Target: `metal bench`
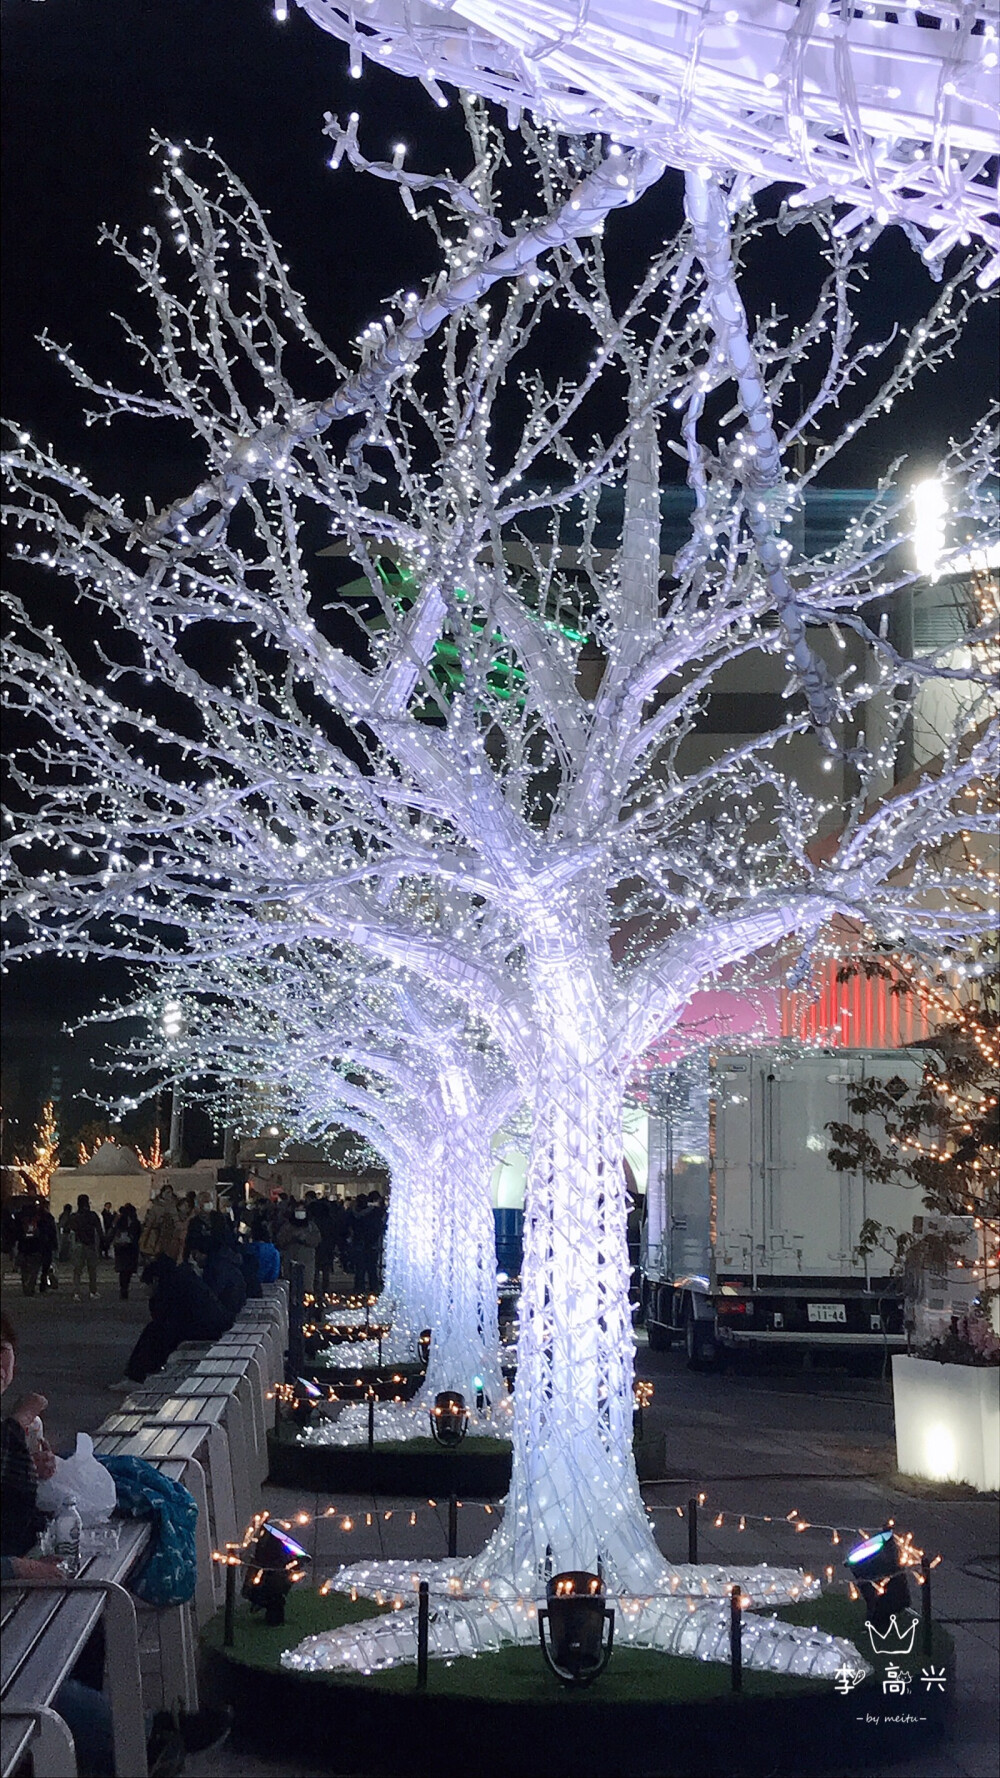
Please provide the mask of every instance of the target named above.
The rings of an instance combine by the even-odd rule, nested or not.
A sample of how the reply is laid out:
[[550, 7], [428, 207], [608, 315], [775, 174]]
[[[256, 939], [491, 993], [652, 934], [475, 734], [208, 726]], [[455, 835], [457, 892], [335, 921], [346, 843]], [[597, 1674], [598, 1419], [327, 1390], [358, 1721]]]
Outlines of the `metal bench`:
[[205, 1623], [214, 1613], [222, 1593], [222, 1582], [212, 1561], [213, 1539], [213, 1521], [206, 1477], [208, 1431], [204, 1427], [146, 1426], [140, 1416], [122, 1416], [113, 1418], [130, 1421], [129, 1425], [118, 1430], [110, 1430], [107, 1423], [95, 1437], [95, 1451], [100, 1454], [128, 1455], [147, 1461], [163, 1473], [187, 1487], [195, 1501], [198, 1512], [196, 1531], [198, 1570], [194, 1605], [198, 1623]]
[[76, 1580], [6, 1582], [0, 1593], [0, 1778], [10, 1778], [27, 1751], [32, 1753], [35, 1778], [63, 1778], [77, 1769], [70, 1735], [52, 1707], [97, 1623], [103, 1619], [107, 1636], [106, 1686], [112, 1721], [115, 1768], [118, 1778], [148, 1778], [136, 1605], [122, 1584], [137, 1563], [150, 1539], [150, 1525], [141, 1521], [123, 1521], [118, 1550], [109, 1549], [86, 1559]]
[[245, 1430], [252, 1439], [254, 1458], [253, 1466], [260, 1484], [265, 1480], [267, 1471], [266, 1429], [267, 1425], [268, 1391], [262, 1368], [260, 1347], [256, 1345], [225, 1345], [220, 1344], [195, 1354], [175, 1353], [166, 1366], [148, 1379], [146, 1388], [156, 1385], [166, 1391], [182, 1392], [182, 1385], [210, 1377], [217, 1382], [220, 1391], [235, 1393], [246, 1414]]
[[211, 1523], [217, 1547], [241, 1537], [246, 1521], [239, 1523], [234, 1478], [234, 1463], [225, 1426], [228, 1399], [221, 1395], [210, 1399], [182, 1398], [151, 1391], [126, 1401], [121, 1412], [108, 1415], [100, 1434], [133, 1434], [147, 1428], [168, 1428], [198, 1430], [203, 1435], [208, 1464], [204, 1465], [211, 1494]]
[[235, 1503], [241, 1530], [246, 1527], [257, 1508], [257, 1498], [260, 1480], [253, 1412], [251, 1385], [246, 1375], [236, 1368], [222, 1373], [204, 1377], [191, 1375], [174, 1385], [166, 1405], [157, 1411], [157, 1418], [164, 1417], [174, 1402], [192, 1403], [196, 1406], [203, 1401], [224, 1400], [225, 1408], [223, 1419], [230, 1445]]

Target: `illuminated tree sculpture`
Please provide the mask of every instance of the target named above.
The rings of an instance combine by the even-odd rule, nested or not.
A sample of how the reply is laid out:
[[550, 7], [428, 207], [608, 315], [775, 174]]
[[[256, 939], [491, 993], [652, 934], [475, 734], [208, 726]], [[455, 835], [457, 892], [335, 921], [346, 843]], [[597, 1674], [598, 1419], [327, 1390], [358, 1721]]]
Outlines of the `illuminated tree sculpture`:
[[[264, 1092], [268, 1117], [311, 1140], [339, 1124], [353, 1129], [389, 1160], [393, 1182], [386, 1239], [385, 1287], [375, 1317], [391, 1316], [392, 1327], [382, 1351], [390, 1362], [416, 1358], [419, 1333], [429, 1327], [433, 1338], [425, 1386], [413, 1407], [379, 1409], [377, 1431], [382, 1437], [427, 1436], [427, 1408], [439, 1391], [456, 1390], [490, 1427], [507, 1415], [508, 1399], [499, 1367], [494, 1229], [491, 1198], [492, 1140], [515, 1108], [520, 1095], [502, 1059], [481, 1031], [468, 1031], [462, 1009], [400, 970], [378, 969], [348, 948], [305, 944], [265, 964], [223, 963], [190, 971], [158, 972], [151, 996], [111, 1017], [144, 1015], [144, 1034], [131, 1040], [121, 1060], [129, 1075], [155, 1075], [157, 1091], [170, 1079], [209, 1075], [220, 1122], [243, 1123], [250, 1100], [259, 1115]], [[157, 1011], [167, 991], [184, 1006], [184, 1034], [165, 1047]], [[345, 1367], [367, 1358], [360, 1345], [348, 1344], [329, 1358]], [[350, 1442], [366, 1434], [347, 1416], [332, 1442]], [[217, 948], [224, 949], [221, 909], [214, 926]]]
[[[344, 0], [296, 0], [320, 26], [349, 44], [351, 74], [360, 80], [366, 61], [418, 78], [439, 105], [448, 104], [440, 80], [576, 132], [603, 132], [676, 168], [746, 176], [757, 187], [775, 181], [797, 185], [796, 203], [833, 199], [845, 206], [840, 228], [855, 229], [871, 218], [902, 222], [930, 264], [939, 264], [956, 241], [979, 236], [994, 249], [987, 276], [1000, 273], [1000, 246], [991, 160], [1000, 150], [996, 102], [999, 20], [990, 0], [927, 0], [927, 4], [840, 6], [828, 0], [735, 0], [519, 0], [367, 0], [362, 13]], [[274, 9], [287, 17], [288, 0]]]
[[[547, 213], [499, 249], [508, 165], [520, 143], [472, 110], [473, 165], [463, 181], [374, 168], [435, 219], [443, 264], [435, 349], [397, 346], [437, 297], [406, 295], [361, 337], [362, 369], [350, 377], [313, 333], [258, 209], [214, 157], [168, 151], [163, 177], [168, 237], [119, 248], [156, 307], [157, 345], [142, 352], [153, 392], [110, 392], [73, 370], [102, 410], [178, 421], [202, 443], [205, 477], [163, 514], [135, 516], [21, 433], [7, 459], [24, 552], [91, 602], [113, 664], [91, 679], [56, 635], [24, 613], [8, 650], [12, 702], [31, 711], [31, 741], [14, 766], [23, 812], [8, 842], [12, 911], [28, 932], [14, 949], [212, 962], [204, 911], [226, 904], [226, 955], [251, 958], [303, 938], [348, 941], [462, 999], [506, 1054], [532, 1115], [512, 1487], [501, 1532], [457, 1585], [533, 1597], [547, 1568], [602, 1568], [616, 1594], [661, 1598], [650, 1636], [702, 1648], [670, 1589], [722, 1590], [727, 1573], [672, 1569], [656, 1546], [634, 1475], [622, 1102], [638, 1057], [679, 1018], [699, 983], [770, 946], [795, 941], [804, 971], [812, 939], [836, 913], [922, 946], [965, 942], [979, 918], [955, 898], [953, 873], [925, 848], [959, 827], [962, 789], [992, 769], [998, 741], [974, 654], [906, 657], [879, 621], [888, 601], [915, 582], [910, 492], [891, 474], [840, 544], [794, 563], [781, 523], [862, 424], [873, 425], [952, 344], [975, 292], [977, 261], [963, 264], [909, 340], [861, 343], [849, 304], [863, 249], [811, 212], [800, 263], [819, 274], [813, 313], [798, 325], [732, 311], [715, 191], [627, 295], [608, 288], [600, 235], [571, 240], [574, 194], [607, 175], [599, 147], [524, 131], [521, 141]], [[698, 751], [694, 732], [724, 674], [763, 672], [776, 656], [789, 670], [783, 715], [764, 731]], [[909, 702], [948, 678], [963, 682], [962, 731], [947, 736], [935, 776], [876, 800], [891, 772]], [[996, 527], [989, 438], [984, 427], [948, 456], [949, 552]], [[672, 561], [662, 555], [659, 490], [663, 446], [680, 450], [696, 497], [692, 537]], [[845, 826], [835, 852], [818, 865], [807, 849], [834, 806], [800, 782], [825, 760], [842, 766]], [[367, 597], [330, 602], [316, 550], [331, 533], [361, 569]], [[348, 391], [308, 408], [287, 381], [293, 357]], [[725, 229], [739, 258], [766, 247], [769, 225], [726, 212]], [[818, 670], [824, 637], [849, 636], [865, 669]], [[802, 1580], [769, 1570], [743, 1580], [752, 1599], [785, 1597]], [[521, 274], [475, 301], [503, 252]], [[880, 738], [869, 752], [858, 719], [867, 704], [878, 709]], [[807, 468], [794, 463], [805, 423], [821, 435]], [[753, 349], [733, 407], [729, 356]], [[352, 126], [333, 133], [339, 151], [364, 165]], [[336, 418], [362, 407], [364, 423], [345, 439]]]

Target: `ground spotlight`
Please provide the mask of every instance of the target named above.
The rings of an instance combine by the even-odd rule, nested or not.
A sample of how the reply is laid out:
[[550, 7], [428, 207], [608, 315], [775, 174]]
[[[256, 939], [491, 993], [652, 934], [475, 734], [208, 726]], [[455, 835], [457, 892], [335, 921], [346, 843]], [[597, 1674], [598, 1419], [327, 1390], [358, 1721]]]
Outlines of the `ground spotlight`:
[[884, 1636], [889, 1629], [894, 1614], [904, 1613], [912, 1607], [907, 1576], [900, 1563], [899, 1541], [891, 1527], [887, 1527], [851, 1550], [844, 1562], [864, 1601], [868, 1620], [879, 1634]]
[[288, 1417], [299, 1427], [307, 1426], [319, 1401], [323, 1399], [323, 1392], [313, 1381], [302, 1377], [296, 1377], [294, 1386], [296, 1394]]
[[252, 1547], [248, 1548], [244, 1559], [246, 1570], [241, 1593], [254, 1610], [263, 1610], [267, 1626], [279, 1626], [285, 1622], [285, 1600], [294, 1580], [301, 1578], [304, 1564], [312, 1560], [307, 1552], [281, 1529], [269, 1521], [265, 1521], [260, 1527]]
[[437, 1394], [430, 1415], [432, 1433], [436, 1441], [443, 1446], [454, 1448], [464, 1439], [468, 1428], [469, 1412], [463, 1394], [451, 1391], [444, 1391]]
[[603, 1579], [598, 1575], [583, 1571], [570, 1571], [552, 1575], [547, 1584], [546, 1606], [538, 1611], [539, 1636], [543, 1656], [550, 1669], [563, 1684], [575, 1686], [587, 1686], [604, 1671], [612, 1652], [614, 1629], [614, 1608], [605, 1603]]

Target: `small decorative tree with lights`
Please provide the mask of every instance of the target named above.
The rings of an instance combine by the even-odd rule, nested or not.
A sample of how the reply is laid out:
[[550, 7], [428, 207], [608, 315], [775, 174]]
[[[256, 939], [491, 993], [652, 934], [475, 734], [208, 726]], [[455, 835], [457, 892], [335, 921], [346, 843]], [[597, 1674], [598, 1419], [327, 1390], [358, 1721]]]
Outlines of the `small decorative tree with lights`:
[[42, 1197], [49, 1197], [51, 1177], [59, 1165], [60, 1140], [58, 1136], [57, 1125], [53, 1101], [49, 1100], [44, 1103], [36, 1128], [31, 1153], [27, 1159], [15, 1156], [11, 1166], [18, 1170], [35, 1193]]

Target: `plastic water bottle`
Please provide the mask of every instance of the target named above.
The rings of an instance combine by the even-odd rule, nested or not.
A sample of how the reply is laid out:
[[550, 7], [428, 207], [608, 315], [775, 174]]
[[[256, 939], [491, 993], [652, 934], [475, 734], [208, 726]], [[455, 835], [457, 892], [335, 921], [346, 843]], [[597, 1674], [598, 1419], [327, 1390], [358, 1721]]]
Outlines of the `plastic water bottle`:
[[57, 1515], [53, 1530], [54, 1553], [69, 1578], [74, 1578], [79, 1571], [81, 1560], [81, 1544], [82, 1522], [75, 1499], [70, 1499]]

